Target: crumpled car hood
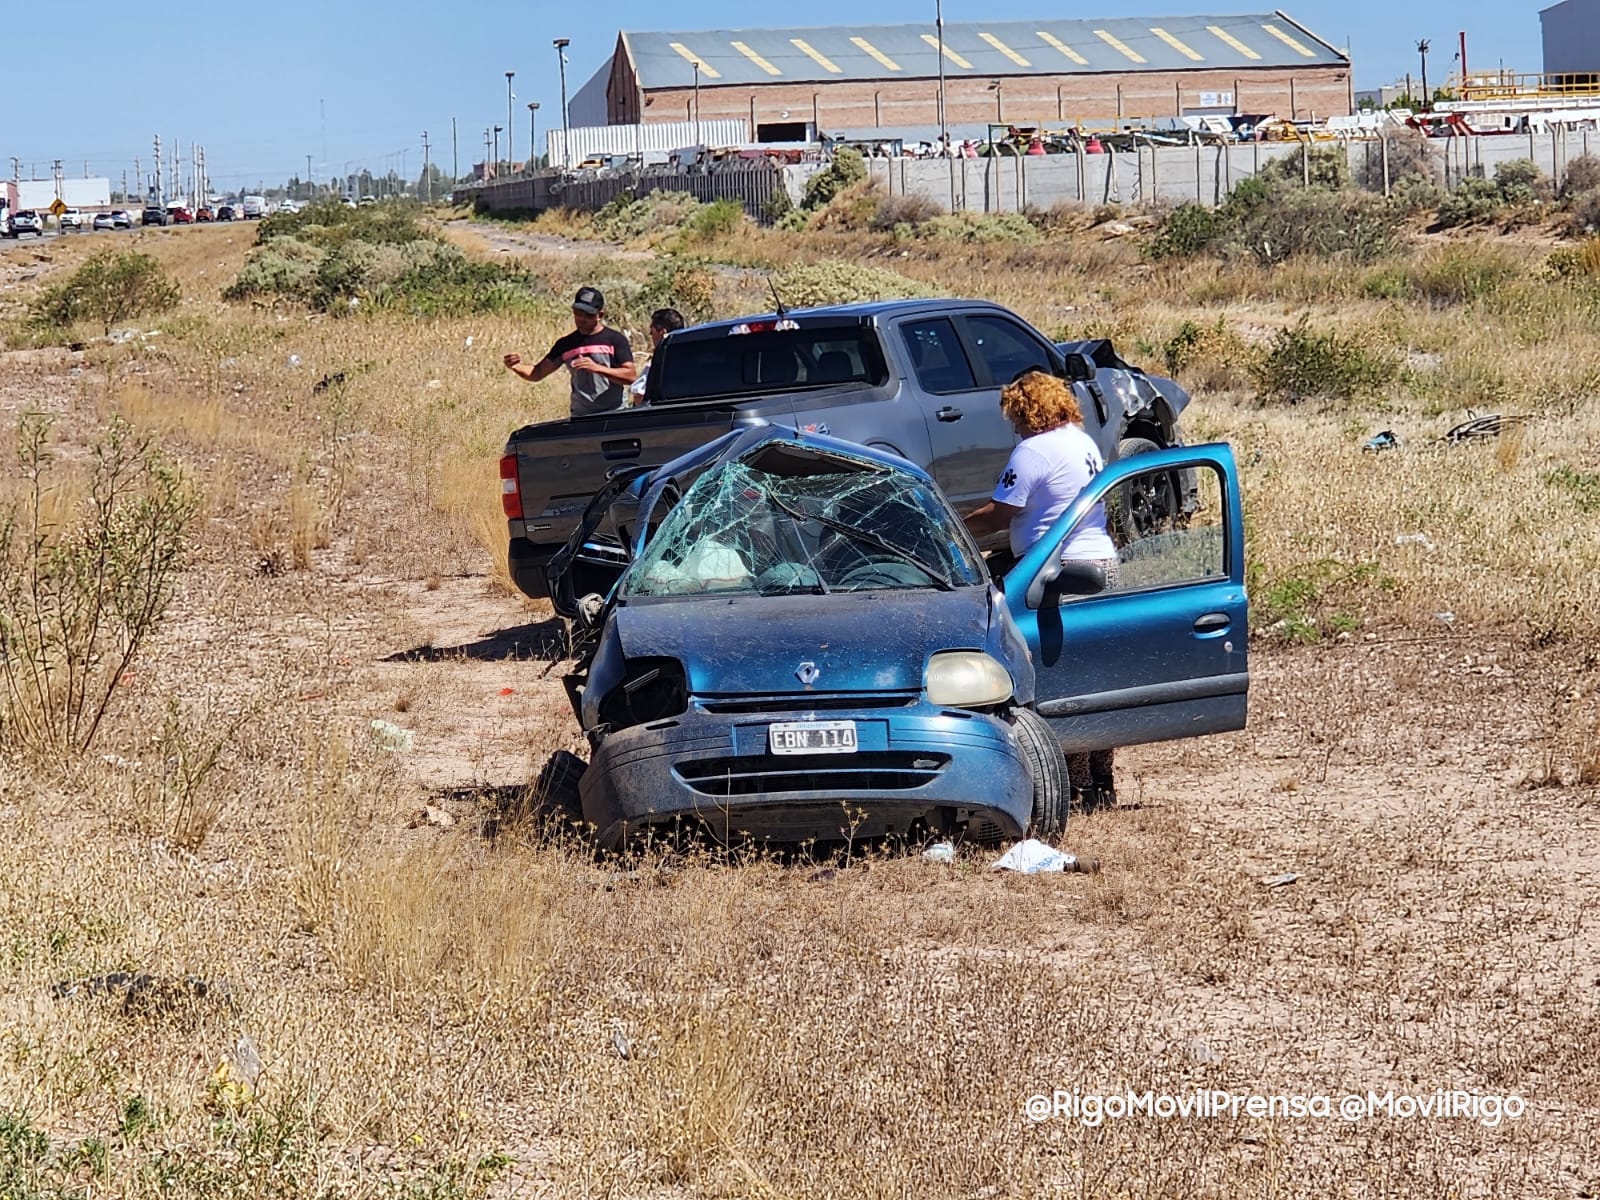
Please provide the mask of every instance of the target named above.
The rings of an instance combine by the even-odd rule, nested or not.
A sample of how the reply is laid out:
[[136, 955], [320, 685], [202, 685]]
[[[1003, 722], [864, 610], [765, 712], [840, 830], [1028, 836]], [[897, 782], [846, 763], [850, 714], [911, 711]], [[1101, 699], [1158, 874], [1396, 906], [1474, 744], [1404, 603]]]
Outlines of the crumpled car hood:
[[[692, 695], [866, 692], [921, 689], [927, 656], [942, 649], [985, 649], [989, 638], [988, 588], [973, 585], [949, 591], [862, 591], [827, 595], [706, 597], [688, 601], [640, 603], [619, 607], [612, 615], [626, 657], [674, 657], [684, 664]], [[807, 662], [816, 670], [809, 687], [800, 677]]]

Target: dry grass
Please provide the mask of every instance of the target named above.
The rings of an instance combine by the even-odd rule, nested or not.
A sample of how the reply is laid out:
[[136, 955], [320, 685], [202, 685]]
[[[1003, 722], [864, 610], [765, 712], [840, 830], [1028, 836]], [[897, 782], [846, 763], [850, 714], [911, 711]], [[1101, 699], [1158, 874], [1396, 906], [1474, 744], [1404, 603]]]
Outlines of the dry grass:
[[[1052, 331], [1107, 331], [1153, 366], [1182, 321], [1224, 322], [1232, 347], [1257, 345], [1310, 304], [1316, 319], [1407, 354], [1411, 371], [1377, 409], [1259, 409], [1216, 354], [1201, 364], [1189, 436], [1232, 440], [1245, 484], [1258, 612], [1276, 603], [1316, 645], [1256, 639], [1250, 731], [1120, 755], [1122, 809], [1074, 821], [1070, 847], [1104, 860], [1099, 876], [1000, 877], [974, 849], [946, 868], [886, 853], [839, 864], [687, 855], [612, 864], [516, 818], [548, 753], [582, 748], [559, 685], [563, 634], [505, 589], [494, 463], [509, 428], [565, 410], [559, 381], [530, 389], [500, 367], [503, 350], [540, 351], [558, 321], [334, 319], [221, 305], [213, 296], [244, 249], [241, 232], [204, 228], [140, 236], [183, 281], [187, 305], [144, 344], [90, 347], [77, 377], [69, 360], [0, 360], [0, 413], [43, 400], [59, 410], [66, 457], [114, 409], [162, 436], [194, 471], [208, 502], [195, 564], [168, 631], [129, 678], [101, 759], [45, 772], [0, 768], [0, 1190], [8, 1194], [558, 1196], [1418, 1195], [1571, 1195], [1595, 1189], [1600, 1047], [1593, 881], [1600, 864], [1600, 672], [1591, 653], [1600, 544], [1583, 481], [1600, 470], [1590, 378], [1600, 369], [1578, 298], [1531, 279], [1484, 303], [1402, 311], [1350, 280], [1227, 272], [1137, 267], [1125, 242], [1084, 239], [997, 252], [908, 252], [857, 236], [733, 235], [741, 261], [861, 260], [1013, 305]], [[1492, 1129], [1470, 1121], [1114, 1120], [1094, 1128], [1022, 1118], [1031, 1093], [1129, 1089], [1266, 1093], [1467, 1090], [1525, 1096], [1529, 1114]], [[1499, 442], [1429, 445], [1492, 385], [1497, 403], [1535, 419]], [[116, 971], [146, 972], [176, 986], [143, 999], [51, 996], [52, 985]], [[594, 272], [639, 282], [648, 262], [558, 257], [528, 250], [552, 279]], [[215, 768], [185, 793], [174, 768], [216, 745]], [[719, 278], [720, 303], [759, 303], [760, 279]], [[413, 732], [413, 750], [388, 752], [371, 735], [374, 718]], [[262, 1060], [247, 1094], [232, 1085], [243, 1035]], [[1359, 444], [1379, 427], [1400, 432], [1401, 450], [1363, 455]], [[232, 989], [198, 998], [181, 983], [191, 973]]]

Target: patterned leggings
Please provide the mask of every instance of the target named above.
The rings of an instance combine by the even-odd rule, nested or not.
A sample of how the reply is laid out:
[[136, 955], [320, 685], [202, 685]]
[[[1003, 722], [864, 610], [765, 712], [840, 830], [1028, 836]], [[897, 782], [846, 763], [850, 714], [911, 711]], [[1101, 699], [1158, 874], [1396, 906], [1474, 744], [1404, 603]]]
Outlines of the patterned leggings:
[[[1066, 755], [1070, 786], [1075, 789], [1087, 789], [1091, 787], [1109, 790], [1114, 789], [1114, 749], [1105, 749], [1084, 753]], [[1112, 592], [1118, 588], [1118, 558], [1089, 560], [1068, 560], [1086, 562], [1101, 567], [1104, 572], [1106, 581], [1105, 592]]]

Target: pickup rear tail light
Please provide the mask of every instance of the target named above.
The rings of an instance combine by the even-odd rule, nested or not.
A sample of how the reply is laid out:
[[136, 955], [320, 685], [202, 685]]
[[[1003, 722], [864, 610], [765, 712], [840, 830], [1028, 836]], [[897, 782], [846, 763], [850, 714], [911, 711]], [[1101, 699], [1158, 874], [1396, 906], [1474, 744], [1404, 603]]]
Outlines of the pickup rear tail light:
[[523, 511], [517, 472], [518, 460], [516, 454], [506, 454], [501, 457], [499, 466], [503, 510], [508, 519], [523, 519]]

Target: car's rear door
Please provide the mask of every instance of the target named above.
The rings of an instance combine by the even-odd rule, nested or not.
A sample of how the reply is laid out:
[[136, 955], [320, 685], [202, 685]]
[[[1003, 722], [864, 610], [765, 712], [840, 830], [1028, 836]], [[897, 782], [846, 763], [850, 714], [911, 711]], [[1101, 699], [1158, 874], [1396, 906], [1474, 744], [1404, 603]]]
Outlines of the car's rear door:
[[1017, 437], [999, 411], [999, 392], [980, 363], [973, 360], [961, 331], [959, 314], [930, 314], [904, 318], [897, 327], [898, 349], [910, 365], [917, 398], [924, 414], [930, 445], [929, 470], [959, 513], [966, 514], [989, 499]]
[[[1113, 464], [1097, 475], [1050, 530], [1005, 576], [1006, 600], [1033, 653], [1038, 710], [1050, 721], [1068, 753], [1234, 730], [1244, 727], [1248, 687], [1248, 608], [1244, 580], [1244, 536], [1241, 503], [1232, 451], [1223, 444], [1154, 452]], [[1200, 484], [1201, 510], [1177, 526], [1119, 546], [1115, 583], [1095, 595], [1059, 595], [1045, 585], [1069, 535], [1085, 524], [1102, 523], [1106, 497], [1177, 469], [1193, 469]]]

